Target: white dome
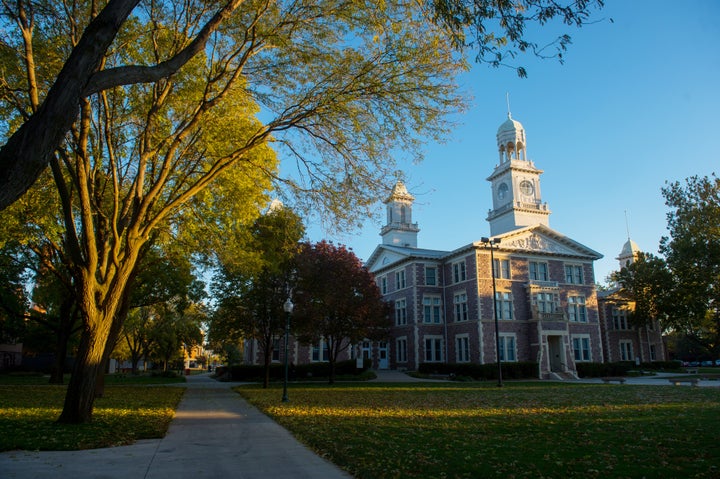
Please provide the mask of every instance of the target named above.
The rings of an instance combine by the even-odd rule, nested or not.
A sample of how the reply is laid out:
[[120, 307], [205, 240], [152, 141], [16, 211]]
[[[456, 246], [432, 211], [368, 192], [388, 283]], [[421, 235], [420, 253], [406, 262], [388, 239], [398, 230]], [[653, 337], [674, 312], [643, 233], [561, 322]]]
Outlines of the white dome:
[[512, 133], [517, 132], [525, 130], [523, 126], [520, 122], [512, 119], [508, 114], [508, 119], [503, 123], [499, 126], [497, 134], [500, 135], [504, 133]]

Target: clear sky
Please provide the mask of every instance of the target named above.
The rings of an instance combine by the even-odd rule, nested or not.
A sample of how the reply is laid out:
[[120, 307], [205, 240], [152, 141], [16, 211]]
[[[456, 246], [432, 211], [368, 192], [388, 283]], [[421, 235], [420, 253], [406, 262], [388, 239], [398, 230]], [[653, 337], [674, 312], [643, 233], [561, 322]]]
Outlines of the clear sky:
[[[489, 227], [485, 219], [492, 204], [490, 183], [486, 181], [498, 160], [495, 133], [507, 117], [506, 92], [509, 96], [512, 118], [522, 123], [526, 131], [528, 156], [544, 174], [540, 176], [542, 199], [551, 208], [550, 227], [604, 255], [595, 265], [596, 281], [601, 283], [618, 265], [616, 258], [627, 238], [626, 213], [630, 235], [643, 251], [657, 253], [660, 238], [666, 234], [666, 207], [660, 191], [666, 181], [681, 181], [692, 175], [706, 176], [720, 169], [720, 0], [690, 0], [683, 2], [668, 0], [608, 0], [596, 23], [569, 31], [573, 40], [562, 65], [554, 60], [537, 60], [527, 55], [518, 62], [527, 68], [529, 77], [520, 80], [513, 70], [476, 65], [460, 82], [473, 98], [470, 110], [457, 119], [461, 124], [445, 144], [427, 144], [425, 161], [419, 165], [403, 164], [408, 190], [416, 197], [412, 221], [419, 223], [418, 247], [450, 251], [489, 235]], [[380, 241], [379, 231], [386, 218], [383, 204], [377, 204], [377, 220], [368, 220], [363, 229], [343, 236], [330, 236], [317, 225], [307, 225], [311, 241], [327, 239], [350, 246], [361, 259], [367, 260]], [[388, 177], [388, 188], [395, 180]]]

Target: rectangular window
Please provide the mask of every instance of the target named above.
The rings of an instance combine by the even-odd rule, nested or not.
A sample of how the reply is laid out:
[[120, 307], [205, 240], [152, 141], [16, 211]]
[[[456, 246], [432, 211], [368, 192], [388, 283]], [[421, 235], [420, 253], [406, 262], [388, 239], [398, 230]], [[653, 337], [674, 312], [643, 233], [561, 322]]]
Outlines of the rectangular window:
[[278, 338], [274, 338], [272, 344], [272, 361], [280, 361], [280, 339]]
[[587, 322], [587, 318], [585, 302], [585, 296], [568, 296], [568, 315], [570, 321], [579, 322]]
[[469, 347], [469, 337], [466, 335], [460, 335], [456, 337], [456, 362], [470, 362]]
[[404, 270], [395, 273], [396, 283], [396, 289], [403, 289], [406, 287], [405, 272]]
[[395, 302], [395, 321], [396, 325], [401, 326], [407, 324], [407, 312], [406, 299], [400, 299]]
[[627, 311], [623, 309], [613, 308], [612, 312], [613, 322], [613, 326], [615, 330], [628, 330], [629, 326], [627, 316]]
[[495, 307], [497, 312], [498, 319], [504, 319], [509, 320], [513, 319], [513, 309], [512, 294], [508, 292], [497, 292], [496, 295]]
[[529, 279], [539, 281], [549, 281], [548, 267], [547, 263], [542, 262], [531, 261], [529, 264]]
[[380, 279], [380, 286], [381, 292], [383, 295], [387, 294], [387, 278], [386, 276], [382, 276]]
[[443, 344], [442, 337], [431, 337], [425, 336], [425, 362], [443, 362]]
[[326, 342], [321, 339], [317, 345], [313, 345], [312, 352], [312, 362], [325, 362], [329, 361], [329, 355], [328, 346]]
[[426, 323], [433, 323], [438, 324], [442, 322], [441, 313], [441, 301], [440, 297], [432, 296], [425, 296], [423, 299], [423, 321]]
[[516, 346], [515, 335], [501, 334], [499, 338], [500, 342], [500, 348], [499, 353], [501, 362], [515, 362], [517, 359]]
[[425, 266], [425, 285], [432, 286], [437, 286], [437, 268], [433, 266]]
[[494, 259], [493, 268], [493, 274], [495, 278], [506, 279], [510, 279], [510, 261], [506, 259]]
[[452, 266], [453, 270], [453, 279], [455, 283], [467, 280], [466, 271], [466, 266], [465, 261], [461, 261], [453, 264]]
[[655, 361], [657, 359], [656, 354], [656, 347], [655, 345], [651, 345], [649, 346], [650, 354], [650, 359], [651, 361]]
[[575, 361], [580, 362], [586, 362], [591, 361], [590, 342], [589, 336], [573, 336], [572, 341]]
[[626, 340], [619, 341], [621, 361], [633, 361], [634, 359], [632, 341]]
[[555, 307], [554, 294], [547, 292], [541, 292], [536, 294], [536, 304], [538, 312], [543, 313], [551, 313], [555, 312]]
[[454, 295], [455, 315], [455, 321], [468, 321], [468, 311], [467, 296], [464, 292], [462, 293], [457, 293]]
[[396, 341], [396, 357], [398, 363], [407, 363], [407, 338], [398, 338]]
[[580, 265], [565, 265], [565, 275], [566, 283], [575, 284], [583, 284], [583, 267]]

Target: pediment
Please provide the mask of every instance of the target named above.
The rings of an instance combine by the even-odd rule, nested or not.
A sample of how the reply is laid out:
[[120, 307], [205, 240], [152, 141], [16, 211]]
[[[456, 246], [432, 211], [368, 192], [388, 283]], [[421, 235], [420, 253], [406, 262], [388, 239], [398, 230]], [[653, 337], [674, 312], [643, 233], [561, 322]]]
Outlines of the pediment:
[[387, 267], [393, 264], [401, 261], [408, 257], [408, 255], [387, 249], [379, 246], [373, 253], [367, 263], [366, 266], [371, 273]]
[[501, 241], [499, 245], [499, 250], [513, 251], [561, 256], [572, 257], [594, 260], [602, 258], [601, 254], [591, 249], [544, 225], [537, 225], [510, 232], [500, 236]]

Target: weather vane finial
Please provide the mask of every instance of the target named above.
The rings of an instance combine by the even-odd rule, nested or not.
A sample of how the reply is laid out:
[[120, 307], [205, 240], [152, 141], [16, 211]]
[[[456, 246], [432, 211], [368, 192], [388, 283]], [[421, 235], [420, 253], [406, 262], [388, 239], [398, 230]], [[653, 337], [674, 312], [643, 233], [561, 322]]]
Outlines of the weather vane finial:
[[506, 92], [506, 99], [507, 107], [508, 119], [511, 119], [511, 113], [509, 96], [509, 92]]
[[630, 240], [630, 234], [628, 218], [627, 210], [624, 211], [625, 215], [626, 228], [628, 240]]

